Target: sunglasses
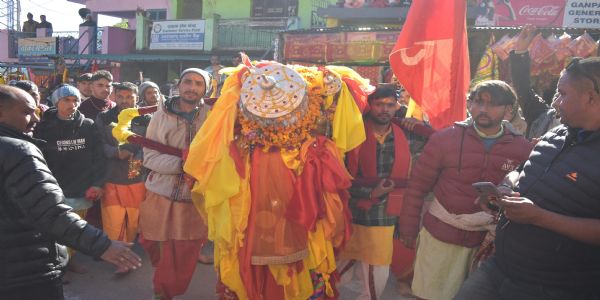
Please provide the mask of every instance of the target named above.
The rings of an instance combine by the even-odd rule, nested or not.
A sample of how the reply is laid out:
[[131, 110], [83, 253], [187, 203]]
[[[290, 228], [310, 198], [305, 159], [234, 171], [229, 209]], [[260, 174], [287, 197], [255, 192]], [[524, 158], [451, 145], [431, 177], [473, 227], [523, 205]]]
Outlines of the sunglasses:
[[567, 71], [576, 73], [583, 76], [591, 81], [592, 81], [594, 89], [597, 94], [600, 94], [600, 88], [598, 83], [595, 77], [591, 74], [582, 68], [580, 63], [579, 63], [582, 58], [578, 57], [574, 57], [565, 69]]

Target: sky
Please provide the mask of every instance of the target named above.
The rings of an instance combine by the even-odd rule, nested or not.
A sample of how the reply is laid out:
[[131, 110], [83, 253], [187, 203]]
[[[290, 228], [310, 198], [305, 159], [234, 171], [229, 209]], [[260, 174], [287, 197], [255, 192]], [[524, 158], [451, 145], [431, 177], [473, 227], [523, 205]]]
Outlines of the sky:
[[[31, 12], [34, 16], [34, 20], [39, 21], [39, 15], [44, 14], [48, 22], [52, 23], [54, 32], [63, 31], [78, 31], [78, 25], [83, 22], [77, 11], [85, 6], [65, 0], [21, 0], [21, 15], [21, 27], [23, 22], [27, 20], [26, 13]], [[120, 19], [106, 16], [99, 15], [98, 27], [113, 25], [121, 21]]]

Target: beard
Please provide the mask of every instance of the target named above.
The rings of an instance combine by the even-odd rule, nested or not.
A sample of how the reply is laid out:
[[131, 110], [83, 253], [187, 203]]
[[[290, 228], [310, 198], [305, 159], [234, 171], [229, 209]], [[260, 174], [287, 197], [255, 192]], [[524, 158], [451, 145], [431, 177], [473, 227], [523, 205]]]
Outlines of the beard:
[[370, 118], [373, 122], [379, 125], [387, 125], [391, 123], [392, 117], [391, 115], [382, 116], [378, 115], [378, 116], [371, 115]]
[[201, 99], [196, 100], [190, 99], [180, 98], [181, 100], [182, 101], [187, 104], [191, 105], [195, 105], [199, 104], [199, 103]]
[[181, 94], [180, 95], [180, 99], [186, 103], [189, 104], [198, 104], [202, 98], [198, 93], [192, 91], [188, 91]]
[[502, 119], [494, 119], [487, 115], [480, 114], [474, 118], [474, 121], [478, 128], [491, 128], [499, 125], [502, 121]]

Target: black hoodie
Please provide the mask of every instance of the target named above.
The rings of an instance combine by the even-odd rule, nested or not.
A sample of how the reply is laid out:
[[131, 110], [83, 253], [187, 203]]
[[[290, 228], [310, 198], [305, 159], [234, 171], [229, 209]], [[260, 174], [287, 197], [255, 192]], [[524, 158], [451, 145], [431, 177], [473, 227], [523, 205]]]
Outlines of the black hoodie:
[[56, 178], [66, 197], [73, 198], [84, 197], [87, 189], [92, 186], [103, 187], [106, 176], [105, 158], [103, 154], [101, 140], [92, 120], [86, 118], [77, 110], [72, 120], [62, 120], [57, 117], [57, 108], [49, 108], [44, 114], [34, 133], [34, 137], [47, 141], [41, 148], [49, 167]]
[[[146, 171], [142, 169], [139, 175], [134, 178], [129, 178], [129, 160], [124, 160], [118, 159], [118, 149], [124, 149], [133, 153], [136, 160], [143, 160], [143, 152], [141, 146], [127, 143], [120, 146], [117, 141], [113, 136], [111, 123], [117, 123], [120, 111], [119, 107], [115, 107], [107, 111], [99, 113], [94, 124], [100, 135], [104, 153], [107, 160], [107, 182], [115, 184], [124, 185], [139, 183], [144, 181]], [[150, 120], [151, 115], [144, 115], [133, 118], [131, 122], [131, 131], [142, 136], [145, 136], [147, 126]]]

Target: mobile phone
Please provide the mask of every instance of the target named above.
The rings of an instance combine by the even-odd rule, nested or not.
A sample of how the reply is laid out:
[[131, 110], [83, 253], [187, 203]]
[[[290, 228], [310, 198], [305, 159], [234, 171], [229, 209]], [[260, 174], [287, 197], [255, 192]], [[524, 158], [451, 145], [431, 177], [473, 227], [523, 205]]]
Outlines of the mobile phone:
[[502, 195], [498, 189], [496, 185], [490, 182], [477, 182], [472, 184], [472, 185], [481, 196], [487, 196], [489, 195], [494, 196], [498, 198], [502, 198]]
[[[481, 197], [485, 197], [486, 198], [491, 195], [492, 196], [496, 197], [498, 199], [502, 198], [502, 195], [499, 190], [498, 190], [496, 185], [490, 182], [477, 182], [472, 184], [472, 185], [476, 190]], [[490, 202], [487, 203], [488, 208], [489, 208], [494, 211], [498, 211], [501, 209], [497, 206]]]

